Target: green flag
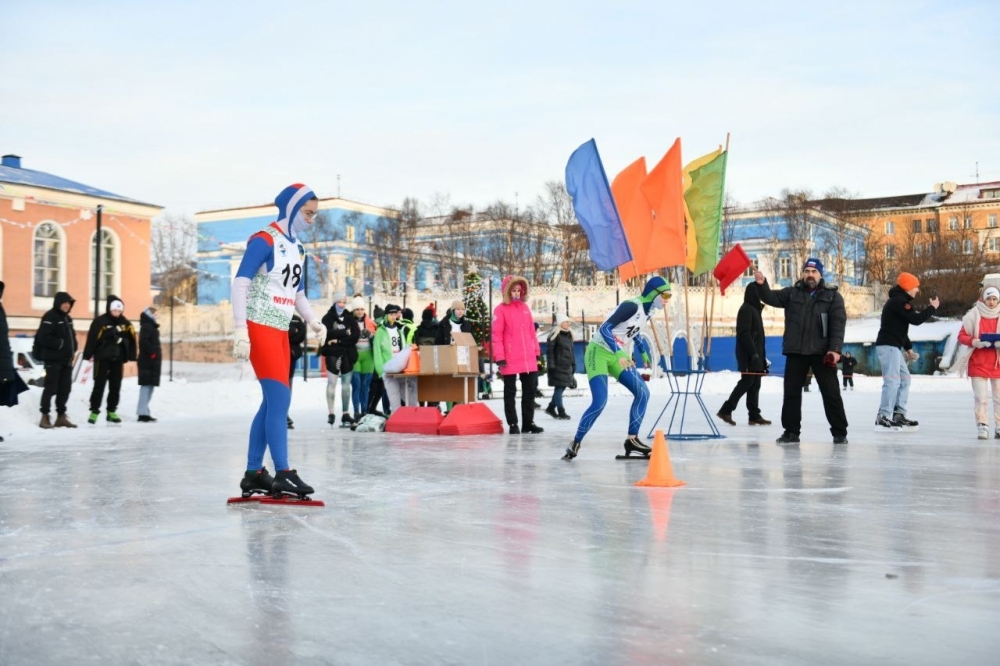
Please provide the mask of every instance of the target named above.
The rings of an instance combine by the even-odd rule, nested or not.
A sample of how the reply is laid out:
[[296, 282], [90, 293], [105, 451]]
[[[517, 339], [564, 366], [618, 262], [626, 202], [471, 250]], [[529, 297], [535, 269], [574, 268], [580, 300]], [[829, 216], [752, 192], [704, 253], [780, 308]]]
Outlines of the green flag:
[[[693, 274], [698, 275], [713, 269], [719, 260], [719, 254], [726, 168], [728, 152], [719, 150], [702, 157], [687, 165], [684, 170], [685, 189], [684, 196], [689, 222], [692, 228], [696, 247], [692, 270]], [[689, 263], [692, 254], [689, 247]]]

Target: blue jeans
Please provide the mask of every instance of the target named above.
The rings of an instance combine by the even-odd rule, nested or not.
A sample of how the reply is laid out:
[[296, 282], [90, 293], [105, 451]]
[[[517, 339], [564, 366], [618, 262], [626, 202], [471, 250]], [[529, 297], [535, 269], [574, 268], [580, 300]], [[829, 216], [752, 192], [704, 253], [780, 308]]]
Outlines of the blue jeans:
[[908, 395], [911, 377], [902, 348], [885, 345], [877, 345], [876, 349], [881, 367], [883, 378], [880, 404], [878, 414], [886, 417], [891, 420], [895, 412], [906, 416]]
[[551, 405], [557, 409], [564, 409], [563, 398], [563, 394], [565, 390], [565, 387], [560, 386], [554, 388], [552, 397], [551, 401]]

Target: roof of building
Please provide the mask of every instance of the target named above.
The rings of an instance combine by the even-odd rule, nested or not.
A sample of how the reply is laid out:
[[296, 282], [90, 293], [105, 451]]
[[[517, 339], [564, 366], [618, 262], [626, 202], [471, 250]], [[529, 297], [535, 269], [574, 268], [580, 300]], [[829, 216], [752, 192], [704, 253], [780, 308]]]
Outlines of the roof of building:
[[4, 155], [0, 164], [0, 183], [37, 187], [136, 204], [150, 206], [156, 205], [143, 202], [48, 173], [30, 169], [26, 169], [21, 166], [21, 158], [16, 155]]
[[828, 198], [809, 202], [814, 208], [835, 214], [842, 211], [861, 212], [881, 210], [918, 209], [934, 208], [968, 204], [992, 200], [983, 200], [982, 190], [1000, 189], [1000, 181], [985, 183], [950, 185], [952, 189], [948, 191], [858, 199]]

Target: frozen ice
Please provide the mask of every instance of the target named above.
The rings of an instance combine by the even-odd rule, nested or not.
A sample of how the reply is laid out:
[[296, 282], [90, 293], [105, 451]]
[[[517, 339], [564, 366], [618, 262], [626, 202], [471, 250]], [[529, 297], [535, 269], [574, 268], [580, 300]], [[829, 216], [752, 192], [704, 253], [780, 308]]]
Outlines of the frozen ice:
[[[647, 463], [616, 460], [626, 433], [629, 397], [616, 385], [606, 410], [573, 462], [559, 460], [589, 399], [580, 392], [565, 401], [572, 422], [536, 415], [544, 435], [452, 437], [355, 433], [327, 426], [323, 379], [296, 380], [292, 403], [291, 460], [326, 508], [227, 506], [245, 467], [246, 436], [260, 391], [248, 366], [177, 364], [177, 381], [164, 381], [151, 402], [157, 424], [135, 422], [136, 379], [123, 386], [122, 427], [85, 424], [87, 388], [75, 386], [69, 410], [79, 429], [38, 429], [38, 388], [13, 409], [0, 409], [0, 640], [0, 664], [663, 664], [886, 664], [997, 663], [1000, 619], [1000, 440], [977, 441], [968, 379], [915, 376], [909, 416], [921, 422], [916, 433], [878, 433], [873, 430], [881, 379], [855, 376], [856, 391], [844, 393], [850, 425], [849, 446], [833, 446], [816, 388], [804, 395], [802, 446], [779, 448], [781, 378], [765, 378], [760, 403], [772, 426], [748, 426], [742, 402], [735, 427], [718, 424], [726, 439], [669, 442], [674, 473], [688, 485], [674, 490], [637, 488]], [[709, 375], [702, 396], [713, 415], [739, 377], [733, 372]], [[667, 383], [655, 379], [643, 437], [667, 400]], [[699, 411], [688, 410], [687, 432], [708, 431]], [[500, 415], [502, 403], [487, 402]]]

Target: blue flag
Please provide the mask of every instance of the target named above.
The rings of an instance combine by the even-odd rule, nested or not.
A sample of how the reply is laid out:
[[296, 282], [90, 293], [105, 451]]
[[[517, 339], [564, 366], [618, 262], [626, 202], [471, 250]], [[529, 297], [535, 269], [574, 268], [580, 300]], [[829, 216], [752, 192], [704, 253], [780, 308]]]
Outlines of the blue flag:
[[573, 152], [566, 166], [566, 188], [572, 198], [575, 214], [589, 241], [591, 259], [601, 271], [611, 271], [633, 258], [594, 139], [590, 139]]

